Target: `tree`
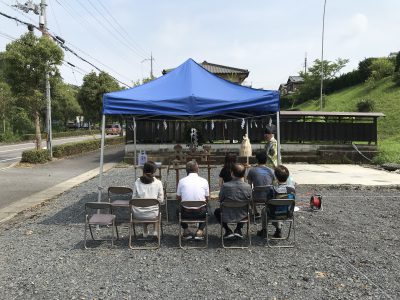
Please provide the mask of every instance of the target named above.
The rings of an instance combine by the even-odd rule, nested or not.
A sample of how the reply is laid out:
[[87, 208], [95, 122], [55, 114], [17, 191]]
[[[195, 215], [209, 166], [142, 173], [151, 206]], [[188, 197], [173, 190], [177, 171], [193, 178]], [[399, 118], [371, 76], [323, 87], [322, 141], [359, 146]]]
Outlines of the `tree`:
[[77, 99], [77, 95], [79, 90], [77, 87], [65, 83], [61, 81], [58, 81], [53, 84], [52, 89], [52, 100], [53, 108], [52, 113], [53, 119], [61, 120], [64, 126], [67, 126], [68, 121], [75, 118], [77, 116], [82, 114], [82, 109], [79, 104]]
[[367, 82], [367, 86], [370, 88], [375, 88], [377, 82], [385, 77], [392, 75], [395, 67], [393, 62], [391, 59], [384, 57], [383, 57], [373, 60], [370, 66], [370, 75], [366, 82]]
[[115, 79], [105, 72], [100, 72], [98, 76], [94, 71], [84, 76], [82, 85], [80, 90], [78, 94], [78, 101], [83, 111], [85, 118], [91, 123], [99, 122], [101, 120], [102, 110], [102, 98], [104, 93], [120, 90], [121, 89]]
[[6, 131], [6, 116], [10, 116], [10, 110], [12, 107], [13, 102], [13, 98], [11, 92], [11, 90], [8, 84], [4, 82], [0, 81], [0, 116], [2, 119], [2, 124], [4, 134]]
[[399, 72], [400, 70], [400, 51], [398, 52], [397, 53], [395, 60], [395, 67], [394, 72]]
[[[304, 83], [300, 86], [298, 95], [299, 99], [303, 101], [318, 97], [320, 93], [321, 71], [321, 67], [322, 63], [320, 59], [316, 59], [313, 64], [306, 73], [302, 71], [298, 74], [304, 79]], [[333, 79], [337, 77], [341, 69], [348, 63], [348, 59], [337, 58], [336, 61], [333, 62], [325, 60], [323, 62], [323, 77], [324, 81], [328, 81]]]
[[5, 68], [4, 72], [6, 80], [10, 85], [12, 91], [21, 107], [25, 107], [34, 119], [36, 138], [36, 148], [41, 150], [40, 112], [45, 108], [44, 89], [45, 91], [45, 74], [58, 74], [57, 66], [61, 64], [63, 57], [63, 51], [51, 40], [47, 37], [36, 37], [32, 32], [28, 32], [19, 39], [10, 43], [6, 46], [6, 50], [4, 54], [5, 62]]

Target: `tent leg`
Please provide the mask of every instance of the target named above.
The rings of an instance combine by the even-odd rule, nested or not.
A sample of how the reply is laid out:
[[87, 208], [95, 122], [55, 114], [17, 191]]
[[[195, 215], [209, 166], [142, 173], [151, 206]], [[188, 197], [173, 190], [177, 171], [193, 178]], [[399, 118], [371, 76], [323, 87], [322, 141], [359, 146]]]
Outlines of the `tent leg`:
[[104, 159], [104, 154], [105, 136], [105, 116], [103, 113], [102, 117], [102, 121], [101, 140], [101, 144], [100, 161], [99, 176], [98, 195], [98, 202], [101, 202], [102, 190], [103, 189], [102, 184], [103, 169]]
[[134, 137], [134, 180], [136, 180], [137, 176], [137, 152], [136, 135], [137, 131], [136, 130], [136, 122], [135, 117], [133, 117]]
[[[248, 139], [250, 140], [249, 134], [248, 119], [246, 119], [246, 134]], [[247, 167], [249, 164], [249, 158], [247, 155], [246, 160]]]
[[278, 111], [276, 116], [277, 122], [277, 155], [278, 165], [282, 164], [281, 163], [281, 149], [280, 132], [280, 112]]

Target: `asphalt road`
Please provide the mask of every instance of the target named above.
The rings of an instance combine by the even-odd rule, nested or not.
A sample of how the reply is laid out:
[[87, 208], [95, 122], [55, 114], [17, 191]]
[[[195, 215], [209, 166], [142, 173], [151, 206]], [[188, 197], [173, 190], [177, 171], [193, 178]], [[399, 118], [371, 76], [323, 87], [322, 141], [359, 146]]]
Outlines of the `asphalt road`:
[[[16, 201], [24, 198], [53, 186], [67, 180], [99, 167], [100, 155], [100, 150], [83, 155], [53, 161], [43, 165], [35, 165], [31, 167], [24, 167], [18, 166], [0, 169], [0, 209]], [[118, 162], [122, 161], [124, 154], [124, 145], [119, 145], [105, 149], [104, 163], [113, 162]]]
[[[0, 169], [5, 168], [17, 162], [21, 159], [22, 153], [24, 150], [34, 149], [36, 143], [32, 142], [27, 142], [23, 143], [15, 144], [0, 145]], [[95, 139], [99, 139], [101, 135], [89, 135], [85, 136], [71, 137], [67, 138], [53, 139], [53, 146], [59, 145], [70, 142], [77, 142], [87, 140]], [[42, 147], [46, 148], [46, 141], [42, 141]]]

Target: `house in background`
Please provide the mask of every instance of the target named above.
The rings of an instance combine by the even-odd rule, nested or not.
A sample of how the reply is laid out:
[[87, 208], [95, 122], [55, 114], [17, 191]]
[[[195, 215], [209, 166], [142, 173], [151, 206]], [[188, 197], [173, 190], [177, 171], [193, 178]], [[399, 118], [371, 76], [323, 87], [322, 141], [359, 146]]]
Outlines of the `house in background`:
[[281, 95], [285, 95], [290, 94], [296, 92], [299, 88], [304, 82], [304, 79], [300, 76], [289, 76], [289, 77], [286, 84], [282, 83], [279, 87], [279, 92], [280, 90]]
[[[205, 61], [200, 64], [200, 65], [207, 70], [212, 73], [222, 78], [237, 84], [242, 84], [245, 79], [249, 76], [249, 71], [245, 69], [236, 68], [217, 64], [210, 63], [206, 61]], [[164, 69], [162, 72], [163, 76], [174, 69]]]

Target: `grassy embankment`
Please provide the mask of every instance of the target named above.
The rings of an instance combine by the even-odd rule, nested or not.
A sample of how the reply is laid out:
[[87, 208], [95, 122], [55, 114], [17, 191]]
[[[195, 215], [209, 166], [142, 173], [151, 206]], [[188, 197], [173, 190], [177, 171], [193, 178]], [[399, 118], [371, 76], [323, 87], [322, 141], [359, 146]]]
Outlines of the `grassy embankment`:
[[[326, 97], [324, 111], [357, 111], [357, 102], [362, 99], [372, 99], [375, 103], [374, 111], [383, 113], [387, 116], [378, 119], [378, 143], [379, 155], [375, 158], [375, 162], [379, 164], [386, 163], [400, 163], [400, 87], [396, 87], [393, 82], [391, 76], [380, 81], [375, 89], [368, 89], [365, 83], [339, 91]], [[301, 110], [319, 110], [319, 104], [318, 100], [311, 100], [295, 107]]]

